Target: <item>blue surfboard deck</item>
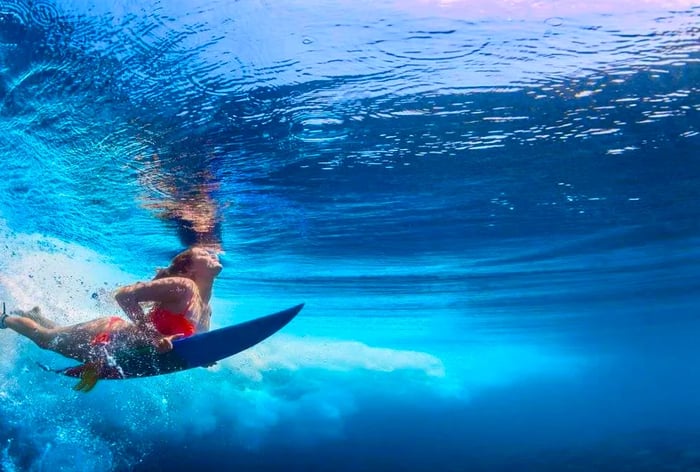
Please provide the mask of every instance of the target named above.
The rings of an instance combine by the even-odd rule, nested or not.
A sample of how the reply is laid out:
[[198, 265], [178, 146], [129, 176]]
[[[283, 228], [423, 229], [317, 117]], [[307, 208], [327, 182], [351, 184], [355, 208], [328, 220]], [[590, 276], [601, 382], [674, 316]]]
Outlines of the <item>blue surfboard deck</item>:
[[[164, 354], [158, 354], [152, 349], [144, 349], [113, 353], [113, 363], [100, 373], [100, 379], [121, 379], [159, 375], [210, 365], [216, 362], [246, 350], [270, 337], [289, 323], [303, 309], [304, 303], [294, 307], [269, 315], [224, 328], [218, 329], [173, 341], [173, 350]], [[59, 370], [59, 373], [73, 377], [80, 377], [85, 365]]]

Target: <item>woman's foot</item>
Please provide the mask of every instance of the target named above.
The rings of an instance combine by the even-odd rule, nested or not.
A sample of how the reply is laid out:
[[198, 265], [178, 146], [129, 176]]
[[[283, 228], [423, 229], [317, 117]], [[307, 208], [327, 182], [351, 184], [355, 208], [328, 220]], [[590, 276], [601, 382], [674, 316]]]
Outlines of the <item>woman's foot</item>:
[[15, 310], [10, 314], [14, 315], [21, 316], [31, 319], [40, 325], [44, 327], [49, 329], [53, 329], [60, 326], [57, 323], [43, 316], [39, 307], [35, 305], [35, 307], [28, 311], [19, 310]]

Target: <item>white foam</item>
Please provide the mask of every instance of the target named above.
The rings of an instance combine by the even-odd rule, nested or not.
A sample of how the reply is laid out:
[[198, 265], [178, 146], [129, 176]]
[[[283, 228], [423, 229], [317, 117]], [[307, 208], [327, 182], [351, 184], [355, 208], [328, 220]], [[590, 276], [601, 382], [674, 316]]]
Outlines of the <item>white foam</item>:
[[3, 242], [7, 249], [0, 254], [0, 295], [7, 304], [9, 309], [28, 309], [37, 305], [51, 318], [62, 324], [71, 324], [101, 316], [118, 313], [118, 307], [106, 293], [134, 278], [105, 261], [102, 255], [85, 248], [40, 235], [13, 235], [5, 228], [0, 228], [0, 237], [5, 236]]
[[444, 377], [445, 371], [441, 361], [433, 356], [420, 352], [371, 347], [359, 342], [307, 337], [299, 338], [281, 334], [235, 357], [222, 361], [220, 366], [234, 370], [254, 381], [261, 381], [264, 373], [277, 370], [295, 371], [301, 369], [318, 369], [342, 372], [358, 369], [381, 372], [391, 372], [399, 370], [410, 370], [419, 371], [427, 377]]
[[[103, 383], [97, 386], [102, 398], [95, 408], [115, 410], [105, 417], [114, 425], [125, 428], [135, 424], [152, 434], [166, 434], [175, 440], [214, 433], [230, 435], [237, 443], [252, 449], [260, 447], [280, 425], [294, 430], [287, 440], [293, 444], [313, 444], [330, 437], [343, 437], [345, 420], [357, 410], [359, 398], [389, 390], [388, 384], [399, 386], [398, 390], [409, 390], [415, 386], [432, 391], [439, 397], [445, 373], [441, 361], [425, 353], [376, 348], [354, 342], [279, 335], [258, 346], [208, 369], [199, 369], [157, 378]], [[129, 388], [129, 396], [122, 394], [125, 388]], [[137, 398], [138, 402], [124, 401]]]

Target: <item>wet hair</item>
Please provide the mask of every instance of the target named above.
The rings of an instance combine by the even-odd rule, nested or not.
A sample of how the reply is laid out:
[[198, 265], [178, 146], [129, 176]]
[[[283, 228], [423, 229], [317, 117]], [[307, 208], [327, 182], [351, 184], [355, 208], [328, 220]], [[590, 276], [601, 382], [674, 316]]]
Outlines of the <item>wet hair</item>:
[[169, 266], [158, 270], [153, 280], [156, 280], [169, 277], [185, 276], [192, 263], [193, 257], [193, 252], [191, 248], [180, 253], [173, 258]]

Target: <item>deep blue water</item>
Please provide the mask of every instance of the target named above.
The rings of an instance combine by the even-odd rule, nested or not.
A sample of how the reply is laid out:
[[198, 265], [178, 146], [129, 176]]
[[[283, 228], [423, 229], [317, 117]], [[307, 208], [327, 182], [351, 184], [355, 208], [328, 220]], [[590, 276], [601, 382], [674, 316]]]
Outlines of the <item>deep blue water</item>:
[[644, 471], [700, 469], [699, 303], [700, 283], [700, 6], [683, 0], [573, 4], [412, 0], [399, 2], [245, 1], [129, 2], [108, 6], [96, 1], [0, 1], [0, 237], [0, 296], [11, 308], [38, 306], [64, 324], [117, 313], [108, 293], [117, 286], [148, 278], [182, 248], [175, 223], [157, 216], [164, 203], [185, 200], [204, 182], [220, 218], [224, 270], [215, 287], [213, 325], [224, 326], [306, 301], [304, 312], [278, 336], [213, 368], [148, 379], [101, 383], [87, 396], [70, 390], [74, 381], [39, 370], [36, 361], [62, 368], [72, 362], [38, 348], [9, 330], [0, 332], [0, 465], [2, 471], [109, 470], [324, 470], [411, 470]]

